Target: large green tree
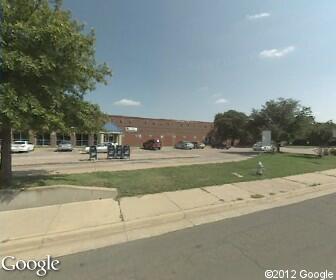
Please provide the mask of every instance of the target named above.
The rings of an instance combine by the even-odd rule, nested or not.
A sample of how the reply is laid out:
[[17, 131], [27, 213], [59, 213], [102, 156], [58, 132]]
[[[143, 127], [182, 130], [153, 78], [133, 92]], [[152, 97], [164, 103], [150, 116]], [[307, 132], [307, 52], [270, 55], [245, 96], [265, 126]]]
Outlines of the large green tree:
[[328, 146], [331, 141], [335, 139], [334, 138], [333, 132], [336, 128], [336, 125], [331, 121], [327, 121], [329, 122], [321, 123], [314, 123], [313, 127], [309, 133], [307, 138], [309, 139], [310, 144], [315, 145], [322, 147]]
[[71, 126], [86, 130], [93, 129], [101, 122], [102, 114], [98, 107], [83, 100], [84, 95], [95, 88], [96, 83], [106, 83], [105, 78], [112, 73], [106, 64], [99, 65], [95, 59], [95, 36], [93, 31], [87, 32], [82, 24], [72, 18], [70, 12], [62, 9], [61, 1], [33, 0], [0, 0], [1, 17], [0, 42], [1, 55], [0, 62], [0, 118], [2, 143], [1, 154], [1, 184], [9, 184], [11, 179], [11, 129], [19, 127], [29, 127], [35, 129], [43, 128], [54, 129], [65, 129]]
[[214, 121], [214, 128], [213, 135], [216, 141], [221, 143], [229, 139], [233, 141], [238, 139], [242, 141], [246, 141], [248, 136], [246, 128], [249, 118], [245, 113], [232, 110], [230, 110], [223, 113], [216, 114]]
[[280, 98], [276, 100], [271, 100], [265, 103], [260, 110], [253, 110], [251, 116], [252, 122], [251, 126], [260, 134], [262, 130], [271, 130], [272, 134], [272, 138], [278, 145], [278, 152], [280, 149], [280, 142], [285, 141], [289, 142], [298, 137], [304, 134], [306, 129], [314, 123], [314, 119], [311, 108], [302, 106], [297, 100]]

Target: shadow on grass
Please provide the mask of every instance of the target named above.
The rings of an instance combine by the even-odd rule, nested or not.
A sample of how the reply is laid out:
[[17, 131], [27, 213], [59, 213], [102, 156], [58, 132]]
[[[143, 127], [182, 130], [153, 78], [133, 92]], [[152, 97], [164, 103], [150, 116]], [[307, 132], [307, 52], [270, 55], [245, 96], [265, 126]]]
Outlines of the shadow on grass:
[[285, 154], [289, 157], [298, 158], [313, 159], [320, 159], [322, 158], [317, 155], [311, 154], [291, 154], [287, 153]]
[[224, 150], [225, 151], [220, 151], [220, 153], [229, 154], [237, 155], [246, 156], [256, 156], [262, 153], [260, 152], [254, 151], [240, 152], [236, 151], [232, 151]]
[[67, 178], [67, 176], [63, 175], [52, 174], [44, 170], [29, 170], [27, 171], [17, 171], [13, 172], [13, 176], [12, 183], [11, 185], [5, 188], [6, 189], [17, 189], [26, 187], [39, 186], [44, 186], [48, 185], [46, 181], [52, 181], [56, 183], [57, 185], [57, 181], [61, 181], [64, 185], [64, 181], [72, 181]]

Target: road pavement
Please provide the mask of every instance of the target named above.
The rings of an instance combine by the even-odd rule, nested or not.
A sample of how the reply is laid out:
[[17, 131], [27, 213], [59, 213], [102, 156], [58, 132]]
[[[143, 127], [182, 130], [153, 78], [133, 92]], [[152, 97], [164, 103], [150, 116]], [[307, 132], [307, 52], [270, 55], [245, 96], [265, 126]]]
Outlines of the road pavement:
[[[45, 279], [82, 279], [93, 280], [97, 279], [134, 280], [166, 280], [170, 279], [179, 280], [206, 280], [231, 279], [238, 280], [242, 279], [257, 280], [265, 279], [264, 274], [267, 269], [278, 270], [290, 270], [290, 277], [296, 271], [296, 279], [305, 279], [299, 275], [302, 271], [319, 272], [327, 270], [336, 273], [336, 193], [292, 205], [273, 209], [209, 224], [199, 226], [167, 234], [67, 256], [59, 258], [61, 262], [61, 269], [57, 272], [50, 272]], [[37, 279], [33, 273], [28, 272], [11, 273], [0, 271], [0, 279]]]

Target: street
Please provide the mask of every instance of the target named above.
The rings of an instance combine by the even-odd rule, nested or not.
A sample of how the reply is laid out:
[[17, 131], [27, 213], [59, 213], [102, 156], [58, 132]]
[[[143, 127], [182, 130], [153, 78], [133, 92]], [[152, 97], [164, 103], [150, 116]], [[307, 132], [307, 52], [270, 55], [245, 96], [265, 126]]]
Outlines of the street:
[[[163, 279], [199, 280], [210, 279], [232, 279], [236, 280], [245, 279], [266, 279], [264, 275], [266, 269], [296, 270], [298, 273], [302, 270], [318, 272], [327, 270], [336, 273], [336, 195], [334, 194], [288, 206], [269, 210], [175, 232], [156, 237], [136, 241], [58, 258], [61, 262], [60, 271], [49, 273], [46, 279], [114, 279], [118, 280]], [[35, 275], [31, 272], [0, 272], [0, 279], [36, 279]], [[302, 279], [300, 275], [296, 275], [296, 279]]]

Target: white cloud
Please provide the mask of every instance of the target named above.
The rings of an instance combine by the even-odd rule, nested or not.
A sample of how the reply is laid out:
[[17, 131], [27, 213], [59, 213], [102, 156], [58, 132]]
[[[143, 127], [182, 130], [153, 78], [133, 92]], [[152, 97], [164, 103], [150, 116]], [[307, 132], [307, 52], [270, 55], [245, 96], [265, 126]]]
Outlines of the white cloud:
[[264, 50], [260, 52], [259, 56], [262, 58], [278, 58], [283, 57], [296, 50], [295, 46], [288, 46], [288, 47], [281, 49], [274, 49]]
[[227, 100], [223, 98], [220, 98], [216, 100], [215, 103], [216, 104], [224, 104], [228, 102]]
[[141, 102], [128, 99], [122, 99], [113, 103], [115, 104], [113, 105], [122, 106], [141, 106]]
[[222, 94], [221, 93], [215, 93], [211, 95], [212, 98], [216, 98], [219, 99], [217, 98], [222, 97]]
[[249, 20], [255, 20], [264, 18], [272, 16], [271, 15], [271, 14], [267, 12], [265, 12], [261, 13], [252, 15], [248, 15], [245, 17]]

